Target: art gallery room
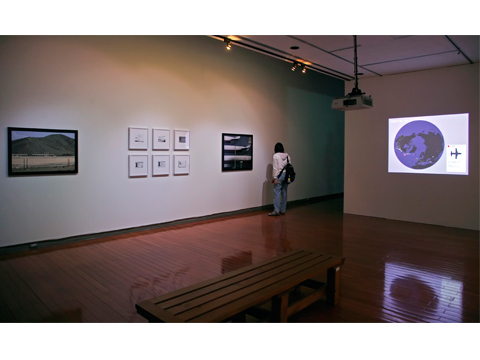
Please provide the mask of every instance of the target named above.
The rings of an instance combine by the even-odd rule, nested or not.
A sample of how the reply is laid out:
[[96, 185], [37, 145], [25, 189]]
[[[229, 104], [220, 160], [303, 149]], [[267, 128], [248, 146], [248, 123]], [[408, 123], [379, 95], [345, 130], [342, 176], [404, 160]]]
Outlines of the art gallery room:
[[[195, 35], [0, 35], [0, 136], [2, 144], [0, 194], [0, 335], [18, 345], [38, 335], [39, 346], [45, 350], [49, 332], [63, 341], [70, 331], [79, 336], [64, 341], [73, 347], [80, 343], [111, 345], [122, 353], [120, 339], [132, 338], [138, 344], [203, 348], [229, 345], [274, 343], [280, 355], [279, 335], [292, 344], [292, 356], [301, 342], [319, 343], [319, 336], [342, 348], [337, 338], [362, 333], [353, 343], [365, 352], [364, 332], [371, 330], [379, 340], [385, 333], [396, 334], [415, 346], [451, 335], [456, 346], [444, 351], [452, 355], [470, 345], [479, 323], [479, 35]], [[274, 144], [282, 143], [297, 176], [289, 185], [286, 213], [272, 214], [274, 210]], [[421, 322], [435, 336], [422, 339]], [[387, 338], [393, 347], [400, 339]], [[160, 323], [194, 322], [198, 325]]]

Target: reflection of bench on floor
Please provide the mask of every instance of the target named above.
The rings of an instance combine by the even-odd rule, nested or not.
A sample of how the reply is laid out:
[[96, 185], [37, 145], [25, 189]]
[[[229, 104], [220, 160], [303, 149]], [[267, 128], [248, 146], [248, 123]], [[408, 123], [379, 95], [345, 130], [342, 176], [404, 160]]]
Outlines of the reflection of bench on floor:
[[[215, 278], [162, 295], [136, 304], [137, 312], [151, 322], [203, 322], [245, 321], [247, 315], [254, 316], [261, 321], [277, 321], [286, 322], [288, 317], [325, 296], [328, 304], [335, 305], [338, 300], [340, 267], [346, 260], [342, 257], [302, 250], [295, 250], [271, 259], [233, 271]], [[312, 279], [326, 273], [327, 284]]]

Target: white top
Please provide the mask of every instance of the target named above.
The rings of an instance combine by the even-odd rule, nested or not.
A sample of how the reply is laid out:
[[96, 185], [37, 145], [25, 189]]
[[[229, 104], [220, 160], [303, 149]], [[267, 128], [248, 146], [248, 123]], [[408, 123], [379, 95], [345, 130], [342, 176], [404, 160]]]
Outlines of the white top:
[[276, 179], [279, 174], [280, 171], [284, 168], [287, 163], [287, 158], [288, 156], [289, 163], [292, 164], [291, 156], [290, 158], [288, 154], [289, 153], [275, 153], [273, 156], [273, 178]]

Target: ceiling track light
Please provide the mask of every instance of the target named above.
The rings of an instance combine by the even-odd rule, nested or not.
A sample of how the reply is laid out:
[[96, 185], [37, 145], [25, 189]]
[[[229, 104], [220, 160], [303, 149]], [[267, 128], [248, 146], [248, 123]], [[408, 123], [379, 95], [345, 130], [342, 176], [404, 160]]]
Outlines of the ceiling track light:
[[297, 62], [294, 62], [292, 67], [291, 70], [294, 71], [295, 71], [297, 66], [300, 66], [301, 67], [301, 71], [302, 73], [306, 73], [306, 66], [307, 65], [303, 64]]
[[224, 39], [224, 40], [226, 43], [227, 44], [226, 47], [227, 50], [231, 50], [232, 45], [230, 40], [228, 39]]

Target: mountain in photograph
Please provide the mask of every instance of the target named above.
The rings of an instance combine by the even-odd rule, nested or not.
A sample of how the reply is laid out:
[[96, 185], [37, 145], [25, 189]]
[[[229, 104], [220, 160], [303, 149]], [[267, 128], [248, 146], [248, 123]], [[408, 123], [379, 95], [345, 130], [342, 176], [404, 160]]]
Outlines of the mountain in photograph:
[[53, 135], [49, 135], [42, 138], [34, 137], [28, 137], [12, 141], [12, 154], [25, 154], [29, 155], [36, 154], [53, 154], [57, 156], [75, 156], [75, 140], [67, 136], [60, 134], [55, 134]]

